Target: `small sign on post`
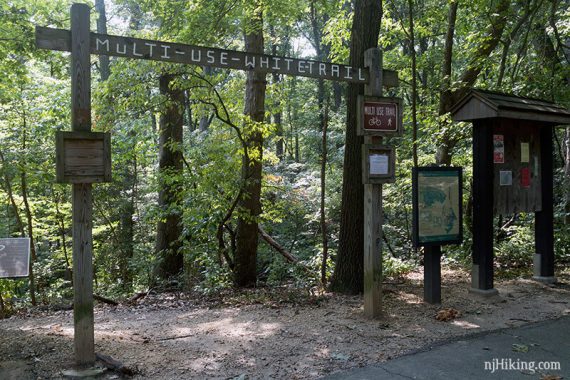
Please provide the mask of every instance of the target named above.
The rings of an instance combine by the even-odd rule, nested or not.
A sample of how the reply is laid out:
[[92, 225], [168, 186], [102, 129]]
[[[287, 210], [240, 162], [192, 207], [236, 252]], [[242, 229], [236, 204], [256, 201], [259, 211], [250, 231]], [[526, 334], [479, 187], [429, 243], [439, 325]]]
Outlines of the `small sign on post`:
[[0, 278], [10, 278], [29, 277], [30, 250], [30, 238], [24, 237], [26, 238], [4, 238], [0, 239]]
[[111, 181], [111, 149], [110, 134], [84, 131], [76, 131], [70, 132], [58, 131], [56, 134], [56, 181], [59, 183], [98, 183]]
[[403, 131], [402, 126], [402, 99], [391, 97], [365, 96], [358, 96], [358, 135], [369, 136], [383, 136], [388, 137], [401, 135]]
[[362, 149], [363, 159], [363, 184], [378, 184], [395, 182], [395, 153], [393, 147], [375, 144], [364, 144]]

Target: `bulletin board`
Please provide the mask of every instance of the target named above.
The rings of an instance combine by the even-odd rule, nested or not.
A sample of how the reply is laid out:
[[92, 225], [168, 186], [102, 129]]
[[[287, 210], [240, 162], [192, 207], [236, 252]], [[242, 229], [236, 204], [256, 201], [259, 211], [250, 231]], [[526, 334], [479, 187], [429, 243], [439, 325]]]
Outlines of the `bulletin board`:
[[542, 203], [540, 148], [539, 130], [526, 121], [516, 120], [505, 120], [499, 125], [495, 125], [493, 131], [494, 202], [493, 206], [495, 215], [508, 215], [521, 212], [536, 212], [542, 210]]

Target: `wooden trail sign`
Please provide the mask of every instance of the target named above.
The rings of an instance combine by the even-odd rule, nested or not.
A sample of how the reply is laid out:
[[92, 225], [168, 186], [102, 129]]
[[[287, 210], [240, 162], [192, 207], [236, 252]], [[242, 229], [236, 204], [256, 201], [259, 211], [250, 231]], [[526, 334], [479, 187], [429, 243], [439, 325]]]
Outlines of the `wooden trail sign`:
[[403, 110], [401, 98], [371, 96], [361, 95], [357, 101], [358, 106], [357, 121], [357, 131], [358, 135], [365, 135], [389, 137], [397, 136], [401, 136], [403, 132]]
[[[248, 53], [237, 51], [152, 40], [93, 33], [89, 33], [89, 50], [91, 54], [104, 55], [137, 59], [143, 59], [206, 66], [229, 69], [248, 70], [308, 77], [338, 81], [353, 82], [365, 84], [369, 82], [369, 68], [355, 68], [345, 65], [302, 59]], [[44, 49], [66, 51], [71, 51], [71, 33], [67, 30], [36, 26], [36, 47]], [[398, 77], [396, 72], [391, 70], [382, 70], [383, 85], [387, 87], [398, 87]]]
[[[151, 40], [94, 33], [90, 33], [90, 9], [88, 5], [75, 3], [71, 8], [71, 30], [58, 29], [36, 26], [36, 46], [41, 49], [71, 52], [71, 73], [72, 133], [58, 133], [57, 138], [57, 177], [58, 181], [73, 183], [72, 207], [73, 221], [74, 330], [74, 348], [76, 363], [83, 366], [95, 363], [94, 340], [93, 287], [92, 236], [92, 183], [110, 181], [110, 141], [108, 136], [91, 132], [91, 85], [90, 54], [198, 65], [228, 69], [251, 70], [365, 84], [369, 95], [381, 96], [383, 87], [398, 87], [397, 71], [382, 70], [378, 60], [368, 61], [367, 67], [359, 68], [326, 62], [259, 54]], [[365, 311], [367, 315], [377, 316], [379, 312], [381, 273], [381, 185], [365, 185], [375, 190], [366, 197], [375, 204], [369, 208], [371, 223], [365, 239], [371, 242], [365, 254], [365, 268], [371, 268], [364, 287], [373, 288], [371, 292], [365, 292]]]
[[111, 182], [111, 145], [109, 133], [86, 132], [70, 132], [58, 131], [56, 134], [56, 181], [60, 183], [86, 183]]

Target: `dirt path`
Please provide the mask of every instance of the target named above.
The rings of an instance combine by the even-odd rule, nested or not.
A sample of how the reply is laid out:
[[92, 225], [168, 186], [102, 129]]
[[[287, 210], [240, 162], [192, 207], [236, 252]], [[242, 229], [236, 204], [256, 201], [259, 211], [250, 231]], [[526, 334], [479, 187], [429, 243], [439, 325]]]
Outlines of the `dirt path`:
[[[317, 297], [300, 296], [296, 291], [282, 291], [270, 296], [264, 291], [244, 293], [225, 298], [222, 303], [197, 302], [186, 295], [165, 294], [146, 297], [135, 306], [96, 306], [96, 352], [111, 356], [139, 372], [134, 378], [157, 379], [182, 379], [275, 378], [300, 379], [317, 378], [331, 372], [385, 361], [435, 342], [471, 333], [509, 327], [570, 314], [570, 276], [559, 276], [560, 284], [550, 287], [527, 280], [504, 281], [496, 284], [501, 296], [485, 301], [468, 293], [469, 275], [465, 272], [445, 270], [442, 290], [443, 304], [439, 306], [424, 304], [422, 300], [421, 273], [412, 273], [402, 283], [385, 286], [385, 315], [382, 320], [372, 321], [365, 319], [362, 313], [362, 298], [332, 295]], [[44, 379], [61, 378], [61, 372], [72, 367], [73, 316], [69, 310], [50, 313], [32, 312], [30, 316], [9, 318], [0, 322], [0, 379]], [[461, 314], [448, 322], [436, 321], [435, 316], [441, 308], [453, 308]], [[119, 378], [115, 373], [107, 373], [103, 378]]]

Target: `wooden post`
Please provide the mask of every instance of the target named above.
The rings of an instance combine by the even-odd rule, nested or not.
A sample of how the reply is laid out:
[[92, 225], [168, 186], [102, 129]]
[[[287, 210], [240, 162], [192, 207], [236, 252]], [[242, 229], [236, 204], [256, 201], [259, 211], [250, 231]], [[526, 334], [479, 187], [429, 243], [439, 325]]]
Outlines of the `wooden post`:
[[[92, 366], [95, 362], [94, 339], [92, 240], [92, 183], [73, 184], [72, 202], [73, 224], [73, 268], [74, 290], [74, 350], [76, 363], [81, 366]], [[90, 9], [88, 5], [75, 3], [71, 8], [71, 67], [72, 131], [91, 131], [91, 95], [90, 86], [91, 82], [90, 67]]]
[[[364, 184], [364, 312], [367, 317], [372, 318], [378, 318], [381, 314], [382, 290], [381, 286], [382, 282], [382, 224], [383, 220], [382, 209], [382, 184]], [[382, 58], [381, 51], [376, 48], [365, 50], [364, 65], [369, 68], [370, 76], [369, 82], [365, 87], [365, 95], [378, 96], [382, 96]], [[377, 144], [381, 143], [382, 138], [377, 136], [364, 136], [364, 144]]]
[[428, 246], [424, 247], [424, 301], [433, 304], [437, 304], [441, 303], [441, 246], [437, 245], [438, 246]]
[[472, 260], [473, 258], [471, 292], [486, 296], [491, 296], [499, 293], [493, 286], [493, 278], [494, 274], [493, 265], [494, 256], [493, 251], [493, 138], [493, 125], [486, 120], [480, 121], [475, 120], [473, 127], [473, 232]]
[[536, 252], [534, 258], [534, 279], [541, 282], [548, 283], [555, 283], [556, 279], [554, 275], [554, 259], [553, 206], [554, 202], [553, 191], [553, 159], [552, 155], [553, 147], [552, 141], [553, 131], [553, 126], [540, 126], [540, 147], [542, 203], [542, 210], [535, 213], [535, 248]]

